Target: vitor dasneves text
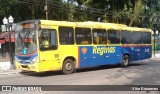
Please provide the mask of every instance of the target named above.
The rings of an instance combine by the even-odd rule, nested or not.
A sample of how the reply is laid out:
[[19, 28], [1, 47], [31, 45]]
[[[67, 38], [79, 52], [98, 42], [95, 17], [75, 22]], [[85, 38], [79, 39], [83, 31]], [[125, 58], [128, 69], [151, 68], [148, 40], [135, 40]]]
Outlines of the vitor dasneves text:
[[158, 91], [159, 89], [155, 87], [132, 87], [132, 90], [135, 91]]

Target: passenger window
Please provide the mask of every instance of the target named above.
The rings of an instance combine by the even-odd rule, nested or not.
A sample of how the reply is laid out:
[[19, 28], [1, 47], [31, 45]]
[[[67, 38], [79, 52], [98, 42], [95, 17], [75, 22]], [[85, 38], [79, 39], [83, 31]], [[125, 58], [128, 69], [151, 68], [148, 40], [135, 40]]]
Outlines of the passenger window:
[[108, 38], [107, 42], [110, 44], [119, 44], [120, 42], [120, 31], [116, 30], [108, 30]]
[[69, 45], [74, 44], [74, 37], [73, 28], [71, 27], [64, 27], [60, 26], [59, 29], [59, 36], [60, 44], [63, 45]]
[[132, 40], [133, 44], [142, 44], [142, 33], [138, 31], [134, 31], [136, 32], [132, 32]]
[[93, 37], [93, 43], [96, 44], [106, 44], [107, 42], [107, 37], [106, 30], [104, 29], [94, 29], [92, 30], [93, 34], [92, 33]]
[[142, 35], [143, 40], [143, 44], [151, 44], [151, 33], [149, 32], [143, 32]]
[[83, 45], [87, 45], [92, 43], [91, 34], [91, 29], [89, 28], [80, 28], [78, 27], [76, 28], [75, 29], [76, 43], [77, 44]]
[[124, 44], [132, 44], [132, 36], [131, 38], [132, 33], [129, 31], [121, 31], [121, 43]]

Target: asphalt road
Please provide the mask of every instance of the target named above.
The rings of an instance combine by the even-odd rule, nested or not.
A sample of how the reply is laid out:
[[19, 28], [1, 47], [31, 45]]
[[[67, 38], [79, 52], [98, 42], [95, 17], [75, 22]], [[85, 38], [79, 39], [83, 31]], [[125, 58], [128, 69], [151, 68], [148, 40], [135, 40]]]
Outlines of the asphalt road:
[[[130, 67], [124, 68], [119, 67], [121, 66], [101, 66], [101, 67], [85, 69], [77, 70], [77, 72], [73, 74], [67, 75], [65, 75], [60, 72], [48, 72], [40, 73], [22, 72], [14, 73], [0, 74], [0, 84], [3, 85], [160, 85], [160, 59], [157, 59], [154, 58], [146, 60], [131, 63]], [[44, 92], [23, 92], [23, 94], [42, 94], [54, 94], [52, 93], [61, 94], [83, 94], [96, 94], [100, 93], [107, 94], [116, 94], [114, 93], [123, 94], [149, 94], [160, 94], [160, 92], [156, 91], [143, 91], [139, 92], [129, 91], [56, 91], [46, 92], [42, 91]], [[22, 94], [22, 92], [0, 92], [1, 94], [4, 93], [9, 94], [18, 93]]]

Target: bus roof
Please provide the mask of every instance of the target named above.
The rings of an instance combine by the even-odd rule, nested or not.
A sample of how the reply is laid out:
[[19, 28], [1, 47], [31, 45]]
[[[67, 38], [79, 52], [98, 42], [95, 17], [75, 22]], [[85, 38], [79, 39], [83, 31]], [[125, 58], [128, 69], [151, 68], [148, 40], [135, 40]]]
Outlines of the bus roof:
[[125, 27], [125, 30], [132, 31], [138, 31], [147, 32], [151, 32], [151, 29], [144, 28], [132, 27]]
[[40, 20], [40, 23], [43, 25], [54, 25], [52, 24], [59, 26], [66, 26], [77, 27], [81, 27], [88, 28], [86, 27], [93, 28], [102, 28], [111, 29], [115, 29], [115, 28], [119, 29], [123, 27], [126, 27], [128, 25], [120, 24], [110, 23], [96, 22], [89, 21], [83, 22], [73, 22], [61, 21], [47, 20]]
[[[77, 27], [92, 28], [98, 28], [110, 30], [109, 29], [121, 30], [136, 31], [142, 31], [149, 32], [153, 31], [151, 29], [143, 28], [134, 27], [130, 27], [124, 24], [111, 23], [97, 22], [90, 21], [82, 22], [74, 22], [62, 21], [48, 20], [28, 20], [31, 22], [36, 21], [34, 22], [39, 21], [41, 25], [51, 26], [55, 25], [56, 26], [62, 26]], [[23, 22], [27, 22], [29, 21], [25, 21]]]
[[75, 27], [76, 26], [75, 22], [73, 22], [61, 21], [47, 20], [40, 20], [40, 23], [43, 25], [51, 25], [64, 26], [70, 26]]

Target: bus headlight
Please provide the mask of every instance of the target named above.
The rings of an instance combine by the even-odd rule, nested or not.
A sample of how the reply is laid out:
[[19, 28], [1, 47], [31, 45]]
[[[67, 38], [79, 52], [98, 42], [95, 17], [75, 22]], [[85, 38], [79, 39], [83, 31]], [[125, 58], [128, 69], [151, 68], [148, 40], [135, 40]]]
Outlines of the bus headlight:
[[37, 55], [36, 57], [32, 59], [31, 63], [35, 63], [38, 58]]

